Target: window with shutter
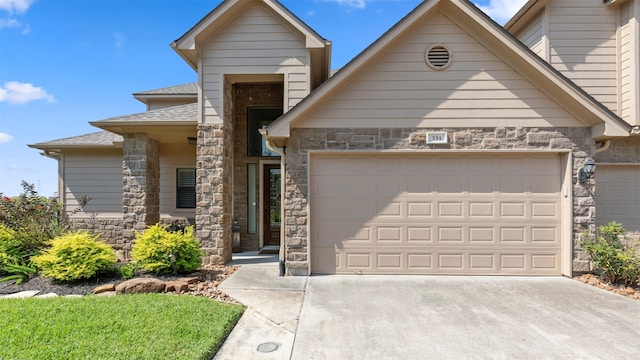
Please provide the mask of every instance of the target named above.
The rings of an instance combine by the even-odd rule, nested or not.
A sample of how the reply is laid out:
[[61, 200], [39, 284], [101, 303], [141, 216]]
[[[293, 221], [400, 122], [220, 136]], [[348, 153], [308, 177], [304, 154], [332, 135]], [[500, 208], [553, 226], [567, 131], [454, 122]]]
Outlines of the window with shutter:
[[196, 186], [195, 168], [177, 168], [176, 185], [176, 208], [195, 208], [196, 200], [195, 186]]

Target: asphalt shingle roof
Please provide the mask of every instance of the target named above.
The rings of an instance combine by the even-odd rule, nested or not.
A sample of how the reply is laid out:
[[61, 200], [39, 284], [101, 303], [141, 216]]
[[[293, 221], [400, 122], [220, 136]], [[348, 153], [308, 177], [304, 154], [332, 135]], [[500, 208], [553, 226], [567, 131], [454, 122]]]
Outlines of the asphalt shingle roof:
[[140, 113], [109, 118], [107, 119], [96, 121], [91, 123], [95, 125], [100, 125], [100, 123], [123, 123], [132, 122], [136, 123], [145, 122], [192, 122], [197, 123], [197, 112], [198, 106], [196, 102], [188, 104], [158, 109]]
[[134, 96], [157, 95], [192, 95], [196, 96], [198, 90], [196, 82], [174, 86], [151, 90], [139, 92], [133, 94]]
[[30, 145], [36, 148], [46, 147], [48, 148], [58, 146], [62, 147], [79, 146], [111, 146], [115, 142], [122, 142], [123, 140], [122, 136], [106, 131], [101, 131], [99, 132], [76, 136], [53, 140]]

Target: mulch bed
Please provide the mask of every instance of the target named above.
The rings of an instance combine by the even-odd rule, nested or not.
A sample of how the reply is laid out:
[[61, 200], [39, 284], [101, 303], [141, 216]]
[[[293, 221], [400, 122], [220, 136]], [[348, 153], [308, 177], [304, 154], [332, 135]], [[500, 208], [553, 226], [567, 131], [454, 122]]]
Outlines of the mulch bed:
[[[0, 295], [32, 290], [40, 291], [40, 294], [54, 293], [61, 296], [72, 295], [85, 295], [92, 294], [93, 289], [99, 286], [107, 284], [113, 284], [117, 285], [124, 281], [118, 276], [112, 274], [103, 276], [87, 280], [72, 282], [61, 282], [38, 276], [32, 278], [20, 285], [16, 285], [12, 282], [6, 282], [0, 283]], [[217, 288], [220, 283], [238, 269], [238, 266], [209, 265], [199, 269], [197, 273], [176, 276], [170, 275], [164, 275], [156, 276], [152, 274], [143, 274], [135, 276], [137, 277], [153, 277], [163, 281], [170, 281], [182, 278], [189, 278], [196, 277], [200, 280], [197, 283], [189, 285], [189, 291], [183, 291], [180, 295], [186, 295], [201, 296], [224, 302], [233, 303], [238, 302], [222, 292]]]
[[599, 288], [605, 290], [636, 300], [640, 300], [640, 284], [633, 286], [615, 285], [602, 279], [604, 278], [594, 274], [588, 273], [574, 277], [574, 279], [582, 282]]

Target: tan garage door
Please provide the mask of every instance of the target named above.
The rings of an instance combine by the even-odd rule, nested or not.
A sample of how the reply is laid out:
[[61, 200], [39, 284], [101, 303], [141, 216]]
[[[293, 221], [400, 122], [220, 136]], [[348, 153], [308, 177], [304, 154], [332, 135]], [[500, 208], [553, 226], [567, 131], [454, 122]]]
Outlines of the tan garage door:
[[558, 154], [526, 155], [414, 155], [378, 155], [312, 155], [310, 169], [310, 190], [311, 229], [310, 246], [312, 273], [347, 274], [476, 274], [561, 275], [561, 162]]
[[631, 232], [636, 233], [640, 233], [640, 165], [613, 165], [609, 166], [605, 165], [597, 166], [596, 173], [596, 191], [595, 195], [597, 212], [596, 217], [598, 225], [603, 225], [613, 221], [621, 223]]

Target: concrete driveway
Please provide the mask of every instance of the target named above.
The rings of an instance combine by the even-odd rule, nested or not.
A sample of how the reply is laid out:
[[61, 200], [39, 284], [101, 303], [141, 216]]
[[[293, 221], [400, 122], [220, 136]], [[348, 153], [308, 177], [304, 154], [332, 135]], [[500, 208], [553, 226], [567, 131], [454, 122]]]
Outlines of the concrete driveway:
[[622, 297], [566, 278], [460, 277], [391, 276], [318, 276], [309, 278], [293, 347], [291, 359], [561, 359], [640, 359], [640, 302]]
[[247, 311], [214, 359], [329, 359], [334, 360], [357, 359], [640, 359], [640, 301], [633, 300], [565, 278], [475, 277], [390, 276], [338, 276], [278, 277], [278, 265], [271, 259], [257, 260], [250, 258], [245, 262], [237, 262], [243, 266], [221, 285], [221, 289], [247, 306]]

